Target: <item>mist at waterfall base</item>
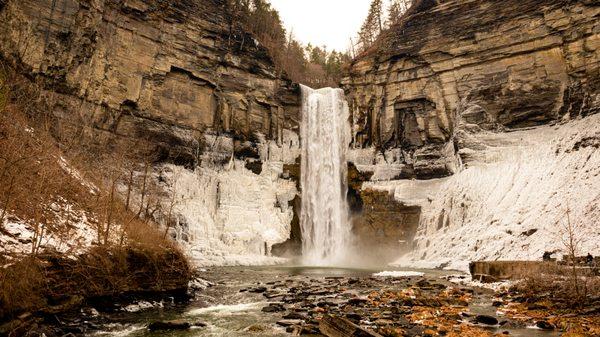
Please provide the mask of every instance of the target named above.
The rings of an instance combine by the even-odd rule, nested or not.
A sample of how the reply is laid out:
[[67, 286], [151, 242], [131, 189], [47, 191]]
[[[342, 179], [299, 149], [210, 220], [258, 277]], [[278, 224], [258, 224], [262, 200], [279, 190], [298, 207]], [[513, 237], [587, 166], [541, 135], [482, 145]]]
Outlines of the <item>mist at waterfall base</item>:
[[302, 209], [300, 220], [302, 235], [302, 264], [313, 266], [352, 266], [353, 242], [347, 200], [347, 167], [346, 154], [350, 141], [349, 111], [343, 90], [328, 88], [316, 90], [302, 85], [302, 115], [301, 132], [302, 146], [301, 165]]

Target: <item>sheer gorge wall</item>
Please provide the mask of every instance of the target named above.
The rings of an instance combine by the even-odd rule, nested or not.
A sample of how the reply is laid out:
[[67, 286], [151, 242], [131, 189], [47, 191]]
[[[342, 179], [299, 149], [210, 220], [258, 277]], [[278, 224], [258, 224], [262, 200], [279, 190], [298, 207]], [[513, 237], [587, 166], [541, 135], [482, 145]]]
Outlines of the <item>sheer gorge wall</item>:
[[194, 1], [123, 0], [119, 1], [47, 0], [11, 1], [4, 5], [0, 13], [0, 51], [4, 58], [17, 65], [43, 85], [46, 98], [59, 122], [60, 134], [67, 138], [67, 133], [81, 132], [100, 143], [115, 135], [123, 138], [148, 140], [158, 148], [168, 160], [193, 166], [199, 160], [199, 153], [206, 144], [201, 135], [207, 132], [232, 134], [249, 140], [255, 132], [260, 132], [268, 139], [282, 141], [284, 130], [294, 130], [298, 128], [299, 88], [283, 77], [279, 77], [265, 49], [232, 21], [226, 10], [224, 0]]
[[470, 0], [466, 1], [422, 1], [402, 20], [379, 39], [378, 47], [355, 61], [343, 83], [348, 96], [354, 127], [354, 147], [363, 148], [371, 145], [384, 150], [404, 149], [399, 161], [407, 165], [406, 172], [419, 179], [446, 176], [457, 170], [452, 143], [459, 119], [487, 130], [498, 128], [517, 128], [539, 125], [559, 120], [565, 116], [583, 116], [598, 112], [598, 106], [594, 103], [600, 90], [599, 61], [598, 5], [592, 1], [555, 1], [543, 0], [505, 1], [501, 7], [491, 0]]
[[[222, 0], [191, 1], [127, 0], [10, 0], [0, 2], [0, 56], [41, 87], [44, 110], [52, 113], [54, 135], [63, 142], [103, 153], [111, 152], [117, 146], [150, 159], [154, 165], [153, 176], [160, 187], [178, 196], [174, 221], [178, 224], [176, 236], [208, 264], [212, 258], [217, 263], [245, 263], [243, 255], [266, 255], [272, 244], [285, 241], [289, 236], [293, 212], [290, 204], [298, 191], [283, 166], [293, 167], [299, 154], [299, 87], [277, 72], [266, 50], [234, 21]], [[237, 256], [228, 261], [226, 255]]]
[[[382, 36], [373, 48], [353, 62], [343, 84], [349, 101], [353, 130], [352, 160], [363, 175], [370, 175], [369, 181], [362, 186], [362, 194], [375, 190], [387, 191], [397, 202], [413, 209], [396, 216], [402, 240], [417, 239], [397, 248], [406, 250], [416, 244], [411, 260], [436, 260], [442, 265], [452, 260], [466, 260], [480, 258], [540, 258], [547, 240], [547, 250], [555, 249], [557, 222], [569, 204], [578, 204], [577, 218], [591, 234], [598, 194], [589, 190], [589, 186], [599, 186], [599, 179], [592, 164], [598, 155], [597, 147], [565, 151], [571, 141], [597, 143], [600, 136], [591, 128], [598, 120], [588, 116], [600, 112], [600, 6], [594, 1], [515, 0], [511, 1], [472, 0], [419, 1], [403, 19]], [[574, 182], [567, 186], [549, 188], [562, 198], [561, 204], [550, 196], [541, 198], [525, 184], [510, 185], [519, 179], [553, 181], [553, 176], [568, 176], [567, 172], [576, 177], [585, 177], [586, 184]], [[521, 216], [513, 217], [508, 209], [490, 208], [493, 201], [485, 197], [492, 183], [506, 199], [499, 198], [522, 210]], [[494, 167], [529, 167], [529, 172], [495, 171]], [[534, 138], [543, 135], [554, 134], [545, 140], [555, 145], [539, 144]], [[482, 228], [497, 227], [500, 234], [488, 237]], [[477, 213], [475, 209], [496, 209], [497, 215]], [[555, 134], [542, 126], [551, 124], [562, 130]], [[414, 221], [414, 206], [421, 210], [421, 220]], [[550, 207], [534, 218], [531, 210]], [[580, 124], [568, 122], [579, 118], [585, 118]], [[523, 133], [507, 132], [534, 128]], [[537, 234], [519, 236], [531, 230]], [[599, 240], [595, 234], [585, 240]], [[506, 244], [492, 245], [500, 239]], [[522, 150], [528, 155], [516, 155]], [[553, 207], [561, 211], [548, 211]]]

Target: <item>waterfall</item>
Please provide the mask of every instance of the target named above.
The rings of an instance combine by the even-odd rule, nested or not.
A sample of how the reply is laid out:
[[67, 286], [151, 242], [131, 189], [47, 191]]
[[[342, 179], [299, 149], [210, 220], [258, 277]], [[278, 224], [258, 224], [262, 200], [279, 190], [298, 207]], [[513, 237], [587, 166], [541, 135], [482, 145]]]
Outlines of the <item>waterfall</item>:
[[351, 230], [346, 199], [347, 187], [347, 167], [346, 154], [350, 140], [350, 129], [348, 121], [349, 112], [343, 90], [327, 88], [315, 90], [302, 85], [302, 120], [301, 127], [302, 149], [302, 180], [302, 211], [300, 220], [302, 232], [303, 262], [307, 265], [341, 265], [346, 257], [351, 239]]

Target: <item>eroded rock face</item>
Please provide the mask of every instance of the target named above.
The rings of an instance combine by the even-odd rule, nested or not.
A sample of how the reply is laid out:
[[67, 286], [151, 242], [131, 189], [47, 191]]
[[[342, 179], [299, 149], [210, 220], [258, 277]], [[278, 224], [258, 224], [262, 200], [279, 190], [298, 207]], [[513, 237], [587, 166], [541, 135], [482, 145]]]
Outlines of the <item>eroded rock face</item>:
[[[361, 212], [353, 217], [353, 233], [356, 238], [358, 247], [363, 253], [363, 258], [378, 259], [378, 263], [391, 262], [400, 254], [409, 250], [417, 229], [421, 215], [421, 207], [407, 205], [395, 199], [393, 193], [386, 191], [379, 191], [366, 188], [360, 192], [363, 208]], [[376, 241], [377, 245], [373, 246]]]
[[[355, 231], [362, 227], [383, 233], [386, 223], [404, 224], [402, 212], [394, 205], [405, 204], [421, 209], [414, 220], [418, 225], [409, 240], [413, 250], [396, 262], [403, 266], [465, 269], [469, 260], [534, 259], [560, 246], [560, 240], [541, 234], [560, 231], [557, 221], [568, 208], [581, 226], [583, 244], [589, 251], [597, 240], [590, 230], [597, 212], [597, 193], [591, 191], [600, 183], [593, 163], [599, 158], [592, 145], [580, 150], [575, 144], [595, 144], [600, 98], [600, 7], [597, 1], [510, 0], [501, 2], [488, 0], [424, 0], [418, 2], [404, 19], [383, 35], [373, 48], [354, 61], [343, 84], [352, 111], [353, 145], [349, 157], [361, 173], [372, 173], [361, 185], [362, 213], [354, 218]], [[389, 192], [395, 197], [387, 199], [368, 194], [370, 190]], [[373, 247], [382, 240], [364, 232], [360, 238], [370, 240]], [[530, 236], [519, 235], [535, 229], [540, 231]], [[567, 153], [564, 148], [578, 149]], [[369, 227], [369, 222], [381, 225]], [[397, 248], [397, 258], [403, 253]]]
[[589, 115], [600, 111], [600, 25], [600, 8], [596, 1], [585, 0], [577, 1], [525, 0], [497, 2], [488, 0], [422, 1], [414, 7], [409, 15], [382, 37], [377, 46], [355, 61], [343, 83], [351, 108], [355, 148], [375, 147], [382, 152], [396, 153], [393, 161], [413, 167], [416, 177], [426, 179], [450, 175], [456, 172], [456, 151], [458, 146], [453, 144], [458, 121], [487, 130], [521, 128], [545, 124], [565, 118]]
[[253, 141], [252, 137], [257, 131], [270, 140], [282, 141], [283, 130], [295, 130], [298, 126], [298, 88], [277, 73], [267, 52], [228, 15], [224, 0], [194, 1], [120, 0], [6, 0], [0, 3], [0, 55], [21, 68], [23, 72], [43, 85], [45, 99], [59, 121], [57, 125], [57, 136], [67, 139], [82, 135], [101, 147], [114, 135], [134, 141], [142, 139], [152, 144], [163, 160], [192, 167], [196, 165], [200, 154], [206, 146], [203, 142], [203, 133], [228, 133], [237, 139]]
[[277, 71], [267, 52], [229, 13], [225, 0], [172, 1], [154, 0], [0, 0], [0, 60], [7, 62], [38, 85], [42, 91], [42, 106], [54, 116], [53, 134], [62, 142], [108, 154], [117, 144], [144, 157], [150, 155], [155, 164], [152, 175], [158, 187], [180, 198], [168, 220], [166, 214], [153, 214], [158, 223], [177, 223], [169, 233], [187, 249], [194, 262], [207, 265], [264, 263], [271, 246], [289, 238], [294, 217], [293, 200], [297, 193], [295, 178], [284, 175], [283, 165], [295, 163], [299, 154], [298, 124], [299, 106], [299, 88]]

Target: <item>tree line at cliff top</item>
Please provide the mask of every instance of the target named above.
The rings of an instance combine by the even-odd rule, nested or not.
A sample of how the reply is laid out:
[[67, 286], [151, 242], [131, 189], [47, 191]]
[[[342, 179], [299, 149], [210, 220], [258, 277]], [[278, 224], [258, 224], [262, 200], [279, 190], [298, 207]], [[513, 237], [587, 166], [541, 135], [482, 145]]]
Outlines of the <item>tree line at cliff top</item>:
[[326, 46], [303, 45], [295, 39], [292, 32], [287, 32], [277, 10], [271, 6], [268, 0], [227, 0], [227, 5], [234, 21], [241, 22], [245, 29], [253, 33], [259, 42], [266, 47], [274, 61], [278, 71], [284, 72], [295, 82], [301, 83], [313, 88], [332, 87], [337, 87], [341, 81], [344, 66], [351, 62], [353, 58], [365, 51], [374, 44], [379, 35], [401, 17], [411, 5], [414, 0], [388, 0], [387, 6], [382, 0], [372, 0], [371, 6], [366, 19], [362, 26], [357, 38], [349, 40], [349, 49], [343, 52], [332, 50], [328, 50]]

